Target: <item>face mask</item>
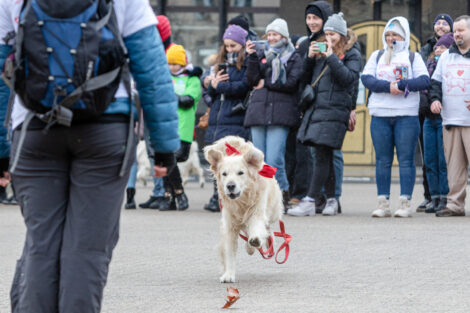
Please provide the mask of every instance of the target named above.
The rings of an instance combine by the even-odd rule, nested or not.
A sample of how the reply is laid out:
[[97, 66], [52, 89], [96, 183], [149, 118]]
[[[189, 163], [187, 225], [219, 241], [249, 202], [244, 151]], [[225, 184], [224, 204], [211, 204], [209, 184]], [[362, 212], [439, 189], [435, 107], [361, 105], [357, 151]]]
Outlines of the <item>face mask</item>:
[[399, 52], [405, 49], [406, 48], [406, 44], [405, 41], [394, 41], [393, 44], [393, 48], [394, 52]]

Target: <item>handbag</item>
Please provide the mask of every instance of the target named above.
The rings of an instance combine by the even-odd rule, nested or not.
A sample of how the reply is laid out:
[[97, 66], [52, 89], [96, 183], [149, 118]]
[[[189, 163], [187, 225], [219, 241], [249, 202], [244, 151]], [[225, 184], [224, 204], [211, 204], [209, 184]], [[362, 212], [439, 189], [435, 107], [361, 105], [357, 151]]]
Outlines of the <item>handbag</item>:
[[320, 74], [312, 84], [307, 84], [304, 88], [301, 94], [299, 103], [298, 105], [301, 112], [305, 112], [314, 100], [316, 96], [316, 93], [314, 88], [325, 73], [328, 68], [328, 65], [326, 65]]
[[250, 91], [246, 96], [244, 100], [237, 103], [232, 109], [232, 114], [237, 114], [246, 111], [250, 103], [253, 91]]
[[200, 129], [204, 130], [208, 128], [209, 124], [209, 122], [210, 108], [208, 108], [204, 114], [200, 118], [197, 127]]

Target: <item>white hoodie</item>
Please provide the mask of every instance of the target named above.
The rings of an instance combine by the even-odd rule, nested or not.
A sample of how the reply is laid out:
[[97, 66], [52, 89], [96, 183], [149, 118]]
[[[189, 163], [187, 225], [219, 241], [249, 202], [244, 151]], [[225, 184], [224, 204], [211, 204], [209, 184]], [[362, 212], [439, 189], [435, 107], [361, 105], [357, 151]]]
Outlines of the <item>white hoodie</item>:
[[[404, 30], [406, 35], [403, 47], [400, 49], [394, 49], [390, 64], [385, 64], [385, 52], [380, 58], [378, 62], [376, 61], [379, 50], [373, 52], [364, 68], [362, 75], [371, 75], [379, 79], [391, 82], [397, 80], [394, 70], [401, 68], [408, 71], [408, 79], [416, 78], [423, 75], [429, 76], [427, 69], [420, 55], [415, 53], [413, 64], [410, 64], [409, 55], [410, 30], [407, 19], [403, 17], [395, 17], [390, 20], [385, 27], [386, 30], [392, 21], [398, 21]], [[369, 111], [372, 116], [379, 116], [383, 117], [394, 116], [418, 116], [420, 96], [418, 92], [410, 92], [407, 98], [403, 94], [397, 95], [393, 95], [389, 93], [374, 93], [370, 96], [368, 105]], [[387, 46], [384, 30], [382, 37], [384, 50]]]

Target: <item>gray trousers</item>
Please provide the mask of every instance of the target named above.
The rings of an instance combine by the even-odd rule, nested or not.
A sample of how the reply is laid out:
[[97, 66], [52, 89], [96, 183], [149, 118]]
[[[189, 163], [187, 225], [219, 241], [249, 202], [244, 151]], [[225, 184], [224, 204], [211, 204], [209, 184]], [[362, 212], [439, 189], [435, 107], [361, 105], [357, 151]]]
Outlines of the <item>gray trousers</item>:
[[[125, 152], [128, 124], [124, 123], [96, 124], [76, 125], [70, 128], [60, 127], [50, 129], [46, 135], [40, 130], [28, 130], [21, 153], [17, 169], [12, 177], [27, 229], [25, 243], [22, 255], [18, 262], [11, 291], [12, 313], [95, 313], [100, 312], [104, 287], [106, 283], [112, 252], [118, 241], [120, 212], [130, 168], [134, 161], [135, 146], [124, 177], [119, 177], [119, 172]], [[13, 133], [12, 154], [16, 153], [19, 136], [19, 130]]]

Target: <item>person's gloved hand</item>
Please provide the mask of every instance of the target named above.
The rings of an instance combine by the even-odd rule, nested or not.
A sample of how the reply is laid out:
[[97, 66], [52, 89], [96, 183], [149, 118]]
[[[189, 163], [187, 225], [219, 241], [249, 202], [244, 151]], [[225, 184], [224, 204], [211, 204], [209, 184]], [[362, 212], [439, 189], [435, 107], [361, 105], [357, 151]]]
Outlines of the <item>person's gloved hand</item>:
[[154, 169], [154, 176], [157, 177], [163, 177], [169, 174], [176, 166], [176, 159], [174, 153], [160, 153], [156, 152], [154, 156], [154, 160], [155, 164]]

